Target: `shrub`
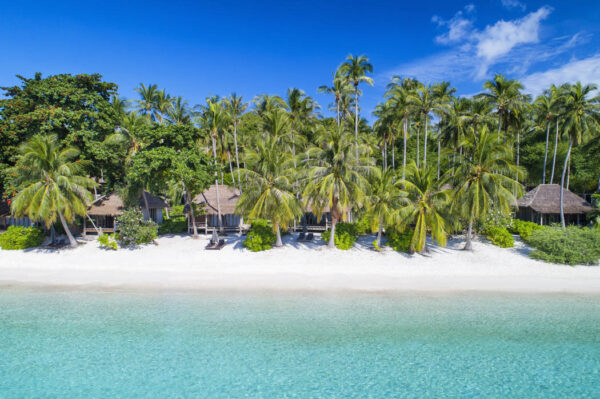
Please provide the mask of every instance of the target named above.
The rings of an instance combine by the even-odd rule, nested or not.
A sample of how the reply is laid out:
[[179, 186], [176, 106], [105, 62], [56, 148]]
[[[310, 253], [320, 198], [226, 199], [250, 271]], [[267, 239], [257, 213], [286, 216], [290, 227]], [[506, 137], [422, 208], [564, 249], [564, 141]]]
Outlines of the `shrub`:
[[570, 226], [565, 230], [559, 227], [548, 227], [541, 229], [536, 229], [531, 235], [529, 239], [529, 244], [536, 249], [530, 255], [532, 258], [554, 263], [569, 264], [567, 265], [585, 264], [590, 265], [597, 264], [600, 257], [600, 233], [597, 229], [583, 228], [575, 226]]
[[514, 219], [509, 227], [509, 231], [514, 234], [518, 234], [524, 241], [528, 242], [531, 236], [534, 231], [542, 229], [544, 227], [532, 222], [522, 221], [523, 220]]
[[40, 246], [44, 239], [44, 233], [39, 229], [35, 227], [9, 226], [5, 233], [0, 234], [0, 247], [5, 250], [12, 250], [25, 249]]
[[489, 240], [495, 245], [503, 248], [507, 248], [514, 247], [514, 241], [513, 237], [506, 228], [499, 226], [486, 226], [481, 232], [486, 235]]
[[357, 236], [358, 235], [363, 235], [367, 234], [372, 233], [371, 228], [371, 224], [368, 218], [367, 217], [363, 217], [359, 219], [357, 223], [355, 223]]
[[108, 249], [117, 250], [118, 248], [117, 242], [114, 234], [103, 234], [98, 237], [97, 241], [100, 243], [100, 247], [103, 248]]
[[388, 245], [392, 247], [395, 250], [400, 252], [411, 253], [410, 246], [413, 234], [414, 234], [413, 230], [409, 229], [400, 232], [394, 228], [386, 229], [386, 236], [388, 240]]
[[173, 216], [171, 214], [169, 219], [163, 219], [163, 223], [158, 227], [158, 234], [162, 235], [165, 234], [181, 234], [186, 232], [188, 225], [186, 217], [181, 215]]
[[276, 235], [270, 222], [263, 219], [256, 219], [251, 222], [251, 226], [244, 242], [244, 247], [254, 252], [264, 251], [270, 249], [276, 240]]
[[[344, 250], [347, 250], [351, 248], [356, 240], [358, 235], [358, 231], [357, 224], [344, 222], [340, 222], [336, 224], [334, 241], [337, 248]], [[331, 228], [322, 233], [321, 237], [323, 241], [328, 242], [331, 234]]]
[[150, 243], [157, 237], [158, 227], [156, 223], [151, 220], [144, 220], [141, 210], [137, 208], [132, 208], [124, 211], [122, 215], [117, 218], [118, 233], [116, 237], [121, 246], [126, 246], [144, 244]]

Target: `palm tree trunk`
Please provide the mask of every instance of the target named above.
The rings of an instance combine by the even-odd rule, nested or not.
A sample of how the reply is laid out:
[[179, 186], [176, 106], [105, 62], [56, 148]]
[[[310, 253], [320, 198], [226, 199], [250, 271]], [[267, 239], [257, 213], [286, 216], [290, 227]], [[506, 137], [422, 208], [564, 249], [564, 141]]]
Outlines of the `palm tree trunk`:
[[[218, 174], [219, 173], [215, 172], [215, 181], [217, 196], [217, 202], [218, 222], [219, 232], [222, 233], [224, 232], [221, 215], [220, 201], [219, 188], [218, 178]], [[215, 165], [217, 164], [216, 145], [216, 138], [214, 134], [212, 136], [212, 146]]]
[[328, 243], [328, 248], [335, 248], [335, 229], [337, 221], [337, 218], [334, 217], [333, 212], [331, 214], [332, 221], [331, 228], [331, 232], [330, 237]]
[[558, 146], [559, 132], [558, 128], [559, 122], [557, 117], [556, 125], [555, 144], [554, 149], [553, 160], [552, 169], [551, 173], [550, 184], [553, 184], [553, 176], [554, 178], [556, 159]]
[[340, 103], [338, 98], [336, 96], [336, 101], [337, 113], [336, 118], [338, 129], [340, 125]]
[[395, 170], [395, 138], [393, 138], [392, 145], [392, 169]]
[[473, 221], [471, 218], [469, 221], [467, 233], [466, 241], [465, 245], [463, 249], [466, 250], [472, 250], [472, 231]]
[[58, 213], [62, 225], [65, 232], [66, 233], [70, 243], [70, 247], [74, 248], [78, 246], [78, 244], [71, 232], [65, 219], [63, 214], [60, 210]]
[[383, 170], [385, 171], [387, 168], [387, 141], [385, 135], [384, 138], [384, 146], [382, 154], [383, 156]]
[[427, 167], [427, 149], [428, 129], [428, 118], [426, 114], [425, 119], [425, 132], [424, 143], [423, 168], [426, 169]]
[[193, 233], [193, 239], [197, 239], [198, 237], [197, 227], [195, 217], [193, 206], [190, 193], [186, 189], [185, 184], [182, 180], [182, 184], [184, 191], [185, 189], [186, 199], [187, 204], [189, 207], [192, 221]]
[[227, 153], [229, 166], [230, 170], [231, 178], [232, 176], [232, 183], [235, 187], [235, 179], [233, 171], [231, 158], [230, 156], [230, 152], [228, 151]]
[[437, 180], [441, 179], [440, 178], [440, 163], [441, 145], [441, 141], [438, 137], [438, 148], [437, 165]]
[[275, 245], [276, 247], [280, 247], [283, 246], [282, 241], [280, 229], [279, 223], [275, 223], [276, 233], [276, 241]]
[[417, 168], [419, 168], [420, 162], [420, 137], [418, 129], [416, 129], [417, 148], [416, 161]]
[[381, 241], [383, 226], [383, 220], [384, 219], [380, 218], [379, 222], [377, 238], [377, 245], [380, 249], [381, 245]]
[[542, 184], [546, 184], [546, 173], [547, 161], [548, 153], [549, 141], [549, 137], [550, 123], [547, 123], [547, 128], [545, 146], [545, 150], [543, 168], [543, 177]]
[[564, 203], [563, 205], [564, 189], [565, 177], [566, 175], [568, 162], [570, 157], [572, 146], [572, 137], [569, 137], [569, 145], [566, 157], [564, 162], [563, 173], [562, 171], [560, 190], [560, 215], [562, 228], [566, 230], [566, 226], [564, 214]]
[[407, 140], [408, 120], [405, 118], [403, 129], [403, 133], [404, 137], [403, 138], [403, 164], [402, 179], [404, 180], [405, 178], [406, 162]]
[[500, 142], [501, 127], [502, 123], [502, 114], [499, 110], [498, 127], [497, 136], [498, 134], [497, 140], [499, 144]]
[[358, 89], [356, 84], [355, 86], [355, 156], [357, 160], [358, 158]]
[[[517, 136], [516, 155], [516, 164], [518, 170], [520, 159], [520, 129], [517, 129]], [[517, 184], [515, 184], [514, 187], [514, 196], [516, 199], [517, 195]], [[515, 180], [516, 180], [518, 184], [518, 171], [517, 171], [515, 176]]]
[[568, 164], [566, 184], [565, 188], [568, 190], [569, 190], [570, 184], [570, 180], [571, 164], [571, 160], [569, 157], [569, 162]]
[[237, 121], [234, 121], [234, 141], [235, 149], [236, 163], [238, 178], [238, 182], [240, 193], [240, 195], [242, 191], [241, 184], [240, 170], [239, 159], [238, 151], [237, 136]]
[[142, 196], [146, 213], [147, 218], [149, 219], [150, 217], [149, 207], [147, 199], [146, 192], [143, 188], [142, 190]]
[[295, 149], [294, 130], [293, 122], [290, 123], [291, 131], [292, 149], [292, 153], [294, 169], [296, 169], [297, 168], [295, 154], [296, 156]]

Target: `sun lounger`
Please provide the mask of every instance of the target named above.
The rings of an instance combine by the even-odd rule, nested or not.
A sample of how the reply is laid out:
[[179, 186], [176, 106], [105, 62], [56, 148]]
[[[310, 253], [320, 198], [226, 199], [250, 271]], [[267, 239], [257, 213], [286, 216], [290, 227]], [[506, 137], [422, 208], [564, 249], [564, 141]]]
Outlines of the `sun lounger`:
[[312, 242], [314, 238], [314, 234], [313, 233], [309, 233], [306, 237], [305, 242]]
[[299, 242], [301, 242], [305, 240], [306, 236], [307, 235], [303, 232], [301, 232], [298, 237], [297, 240]]
[[219, 250], [223, 248], [226, 244], [224, 239], [220, 239], [219, 241], [215, 243], [215, 242], [211, 240], [211, 242], [207, 245], [205, 249], [210, 250]]

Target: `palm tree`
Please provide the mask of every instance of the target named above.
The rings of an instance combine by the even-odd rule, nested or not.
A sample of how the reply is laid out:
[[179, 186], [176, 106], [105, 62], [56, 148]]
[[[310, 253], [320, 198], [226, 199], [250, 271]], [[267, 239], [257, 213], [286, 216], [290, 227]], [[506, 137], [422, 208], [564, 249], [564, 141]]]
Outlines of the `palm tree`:
[[546, 184], [546, 174], [548, 153], [550, 130], [553, 120], [557, 116], [558, 100], [558, 91], [554, 85], [542, 95], [536, 98], [534, 105], [536, 113], [540, 121], [542, 121], [546, 126], [546, 134], [543, 167], [542, 180], [542, 184]]
[[341, 121], [341, 109], [342, 97], [346, 95], [352, 89], [348, 82], [338, 69], [333, 75], [333, 81], [332, 86], [323, 85], [318, 88], [318, 93], [323, 93], [332, 94], [334, 97], [334, 104], [336, 111], [336, 121], [339, 128]]
[[465, 147], [465, 154], [460, 158], [455, 178], [456, 189], [455, 200], [453, 206], [468, 222], [468, 229], [464, 250], [472, 250], [472, 231], [474, 223], [489, 215], [492, 207], [505, 215], [509, 213], [511, 204], [517, 202], [512, 190], [516, 187], [517, 194], [521, 192], [521, 184], [509, 176], [517, 176], [523, 172], [513, 164], [512, 150], [507, 146], [497, 142], [496, 135], [487, 133], [487, 128], [483, 128], [480, 135], [471, 137], [464, 142]]
[[442, 246], [446, 245], [450, 222], [447, 210], [451, 200], [451, 191], [443, 185], [447, 178], [435, 179], [436, 172], [434, 168], [419, 168], [413, 160], [407, 167], [407, 177], [399, 182], [406, 194], [406, 206], [398, 209], [398, 216], [400, 225], [405, 227], [411, 225], [415, 226], [410, 246], [411, 251], [420, 252], [427, 249], [426, 237], [429, 230], [432, 240]]
[[280, 147], [277, 135], [268, 135], [266, 139], [257, 141], [255, 149], [247, 151], [245, 155], [251, 169], [243, 169], [242, 173], [248, 182], [236, 206], [236, 211], [251, 219], [256, 218], [262, 218], [272, 221], [276, 234], [276, 247], [282, 247], [281, 226], [287, 226], [302, 214], [300, 203], [293, 191], [292, 181], [295, 170], [291, 168], [290, 155]]
[[285, 109], [286, 105], [285, 101], [280, 97], [276, 95], [271, 95], [264, 94], [257, 96], [252, 100], [255, 106], [255, 112], [260, 116], [277, 108], [280, 109]]
[[374, 171], [369, 194], [366, 198], [366, 216], [371, 220], [372, 230], [377, 229], [377, 246], [381, 247], [381, 237], [384, 225], [390, 226], [395, 222], [396, 216], [396, 211], [401, 206], [402, 202], [405, 197], [405, 193], [399, 189], [396, 180], [396, 173], [393, 169], [388, 169], [381, 173], [378, 169]]
[[372, 174], [374, 169], [367, 158], [356, 158], [356, 152], [351, 151], [353, 146], [351, 135], [342, 128], [324, 131], [320, 141], [321, 146], [308, 149], [310, 161], [306, 162], [310, 168], [306, 177], [306, 184], [303, 196], [305, 200], [305, 207], [311, 206], [315, 214], [319, 219], [325, 209], [329, 208], [332, 222], [331, 233], [328, 245], [332, 249], [335, 245], [334, 238], [337, 221], [345, 220], [348, 212], [352, 207], [362, 205], [368, 185], [367, 178]]
[[571, 86], [568, 84], [564, 84], [557, 88], [554, 84], [550, 88], [550, 90], [556, 90], [558, 99], [558, 109], [557, 111], [555, 139], [553, 156], [553, 160], [550, 180], [550, 184], [553, 184], [555, 172], [559, 140], [560, 135], [559, 132], [559, 120], [564, 119], [565, 107], [565, 102], [566, 98]]
[[594, 84], [589, 84], [584, 86], [578, 82], [571, 87], [565, 99], [565, 116], [564, 129], [569, 138], [569, 144], [564, 163], [561, 179], [560, 202], [560, 213], [562, 228], [566, 228], [563, 202], [565, 178], [568, 163], [570, 158], [572, 147], [581, 143], [585, 133], [592, 132], [597, 132], [600, 122], [600, 96], [589, 98], [590, 96], [598, 87]]
[[188, 102], [184, 100], [182, 96], [171, 98], [171, 105], [168, 109], [168, 117], [171, 123], [175, 125], [185, 125], [191, 123], [191, 112], [189, 108]]
[[287, 102], [286, 106], [289, 112], [290, 128], [290, 132], [292, 147], [292, 155], [294, 162], [294, 168], [296, 168], [296, 144], [294, 127], [307, 120], [316, 107], [316, 104], [312, 98], [306, 95], [305, 91], [295, 88], [290, 88], [287, 92]]
[[364, 82], [372, 86], [374, 81], [365, 74], [373, 72], [373, 67], [368, 58], [364, 55], [358, 56], [349, 55], [346, 60], [339, 68], [340, 74], [346, 77], [349, 82], [353, 84], [354, 88], [355, 124], [355, 147], [356, 158], [358, 158], [358, 87], [361, 82]]
[[164, 89], [163, 90], [159, 90], [156, 94], [154, 106], [155, 116], [161, 126], [164, 122], [166, 116], [167, 117], [173, 105], [171, 97], [166, 93]]
[[129, 100], [122, 99], [117, 95], [113, 95], [111, 98], [111, 104], [117, 115], [119, 119], [120, 120], [121, 120], [127, 115], [130, 104]]
[[440, 92], [440, 89], [435, 89], [428, 86], [421, 85], [415, 92], [409, 96], [409, 101], [417, 114], [421, 114], [424, 118], [424, 140], [423, 163], [423, 168], [427, 169], [427, 152], [428, 132], [428, 128], [430, 113], [433, 112], [437, 114], [444, 112], [447, 108], [447, 95], [441, 96], [435, 93]]
[[67, 224], [74, 220], [75, 215], [82, 216], [86, 214], [88, 204], [92, 198], [92, 194], [88, 190], [96, 186], [95, 182], [86, 176], [85, 169], [88, 163], [80, 160], [72, 161], [79, 156], [79, 151], [73, 147], [60, 148], [57, 136], [53, 135], [49, 136], [35, 135], [28, 141], [21, 145], [17, 162], [15, 166], [7, 170], [10, 175], [15, 176], [13, 183], [21, 189], [15, 196], [11, 205], [11, 209], [15, 216], [20, 217], [27, 215], [31, 220], [44, 222], [48, 227], [59, 219], [68, 237], [71, 247], [78, 245]]
[[521, 107], [523, 102], [523, 98], [520, 92], [523, 88], [522, 84], [518, 80], [510, 79], [506, 79], [502, 74], [496, 74], [492, 80], [485, 82], [483, 86], [489, 92], [480, 94], [478, 97], [485, 98], [492, 105], [496, 108], [498, 116], [497, 139], [500, 140], [503, 120], [510, 111]]
[[225, 106], [229, 117], [233, 123], [234, 141], [236, 165], [238, 172], [238, 182], [240, 193], [242, 192], [241, 180], [240, 173], [240, 168], [238, 151], [237, 132], [237, 128], [239, 123], [239, 119], [246, 109], [248, 105], [243, 102], [242, 96], [239, 96], [234, 93], [232, 93], [230, 97], [225, 99]]
[[154, 111], [157, 97], [158, 93], [158, 89], [156, 84], [150, 84], [146, 87], [143, 83], [140, 83], [140, 87], [134, 90], [140, 94], [140, 98], [137, 102], [139, 113], [146, 116], [149, 120], [153, 120], [154, 116]]
[[[393, 108], [399, 123], [402, 123], [403, 131], [403, 165], [402, 180], [405, 180], [405, 171], [407, 164], [406, 154], [408, 134], [408, 125], [410, 121], [410, 117], [412, 112], [412, 106], [410, 102], [410, 96], [414, 81], [410, 79], [406, 79], [402, 81], [399, 77], [394, 77], [389, 85], [388, 84], [389, 89], [386, 95], [392, 103]], [[399, 81], [402, 83], [397, 83]]]
[[132, 112], [125, 115], [122, 120], [120, 128], [114, 133], [106, 137], [105, 143], [113, 145], [125, 145], [127, 149], [127, 155], [125, 161], [128, 165], [136, 152], [143, 148], [143, 144], [140, 137], [141, 131], [148, 123], [147, 118], [138, 114]]

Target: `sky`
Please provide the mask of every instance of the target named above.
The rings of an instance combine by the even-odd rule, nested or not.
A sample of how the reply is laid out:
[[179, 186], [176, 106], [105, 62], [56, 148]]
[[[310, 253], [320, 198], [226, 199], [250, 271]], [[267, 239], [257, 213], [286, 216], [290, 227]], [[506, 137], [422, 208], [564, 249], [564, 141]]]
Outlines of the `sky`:
[[580, 80], [584, 83], [600, 83], [600, 1], [528, 1], [522, 0], [446, 1], [271, 1], [111, 1], [39, 1], [3, 0], [0, 8], [0, 87], [18, 84], [17, 74], [30, 78], [39, 70], [44, 76], [61, 73], [100, 73], [106, 81], [117, 83], [121, 97], [137, 99], [135, 88], [141, 83], [155, 83], [173, 96], [182, 96], [192, 105], [203, 103], [207, 96], [236, 93], [248, 100], [262, 93], [284, 95], [289, 87], [298, 87], [317, 100], [325, 116], [333, 115], [327, 108], [333, 99], [317, 92], [318, 86], [331, 83], [332, 73], [349, 54], [366, 55], [374, 66], [374, 87], [364, 87], [360, 102], [363, 115], [372, 121], [372, 111], [382, 99], [391, 76], [396, 75], [415, 77], [424, 82], [450, 81], [460, 95], [471, 95], [482, 91], [482, 83], [499, 73], [521, 80], [529, 93], [538, 94], [548, 85]]

